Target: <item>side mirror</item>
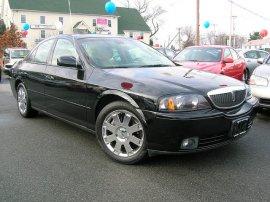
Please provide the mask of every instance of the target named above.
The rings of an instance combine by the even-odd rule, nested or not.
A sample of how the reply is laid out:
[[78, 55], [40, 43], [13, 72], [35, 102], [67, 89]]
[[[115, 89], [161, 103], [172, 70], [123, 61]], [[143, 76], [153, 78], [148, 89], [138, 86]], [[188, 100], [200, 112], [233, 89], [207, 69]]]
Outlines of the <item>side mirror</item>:
[[233, 63], [235, 61], [231, 58], [224, 58], [223, 61], [225, 63]]
[[263, 64], [264, 63], [264, 59], [263, 58], [259, 58], [257, 61], [258, 64]]
[[10, 56], [6, 51], [4, 54], [4, 59], [9, 59], [10, 57]]
[[[12, 71], [11, 73], [12, 69], [10, 68], [6, 68], [6, 66], [3, 70], [3, 73], [10, 77], [12, 76]], [[1, 70], [0, 69], [0, 71], [1, 71]]]
[[4, 53], [4, 57], [9, 57], [9, 53], [5, 51]]
[[63, 57], [59, 57], [57, 60], [57, 64], [58, 66], [71, 67], [75, 67], [79, 69], [81, 69], [81, 65], [74, 56], [61, 56]]

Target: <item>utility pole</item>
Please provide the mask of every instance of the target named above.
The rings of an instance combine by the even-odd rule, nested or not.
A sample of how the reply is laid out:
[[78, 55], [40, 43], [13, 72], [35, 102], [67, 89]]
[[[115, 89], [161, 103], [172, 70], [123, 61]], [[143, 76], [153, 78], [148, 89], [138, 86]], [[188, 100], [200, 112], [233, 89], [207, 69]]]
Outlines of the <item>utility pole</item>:
[[233, 40], [233, 46], [235, 49], [236, 45], [236, 35], [235, 31], [236, 27], [235, 21], [237, 17], [238, 16], [232, 16], [232, 20], [233, 24], [232, 22], [233, 26], [233, 34], [232, 34], [234, 39]]
[[196, 45], [200, 45], [200, 0], [196, 0]]
[[231, 0], [230, 3], [230, 29], [229, 40], [229, 44], [227, 45], [232, 46], [232, 31], [233, 27], [232, 29], [233, 25], [233, 14], [232, 10], [233, 6], [233, 2]]

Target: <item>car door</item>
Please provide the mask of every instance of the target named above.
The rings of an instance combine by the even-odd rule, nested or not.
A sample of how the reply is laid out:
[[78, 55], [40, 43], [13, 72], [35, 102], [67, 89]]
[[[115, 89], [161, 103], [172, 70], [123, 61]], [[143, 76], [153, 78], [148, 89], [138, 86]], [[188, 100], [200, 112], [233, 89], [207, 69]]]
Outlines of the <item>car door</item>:
[[[231, 63], [224, 63], [223, 66], [222, 70], [223, 74], [227, 76], [234, 77], [235, 73], [234, 67], [234, 63], [233, 62]], [[224, 61], [228, 58], [233, 60], [233, 58], [231, 52], [229, 48], [225, 48], [224, 51], [223, 55], [223, 59]]]
[[63, 38], [64, 39], [58, 39], [52, 52], [50, 62], [47, 66], [46, 71], [45, 94], [46, 98], [46, 109], [48, 112], [57, 116], [76, 123], [82, 125], [86, 125], [86, 112], [87, 108], [86, 106], [87, 102], [86, 95], [86, 85], [84, 79], [78, 76], [81, 71], [76, 67], [63, 66], [59, 66], [58, 61], [60, 57], [66, 56], [70, 56], [75, 57], [79, 62], [79, 58], [75, 48], [73, 42]]
[[240, 80], [243, 78], [243, 74], [246, 67], [246, 64], [244, 60], [242, 59], [241, 58], [234, 49], [231, 48], [230, 50], [234, 61], [234, 73], [233, 77]]
[[31, 105], [38, 108], [43, 109], [45, 104], [44, 99], [44, 91], [45, 71], [48, 57], [51, 49], [55, 40], [52, 39], [50, 40], [45, 41], [32, 51], [32, 52], [21, 64], [21, 74], [23, 78], [22, 79], [24, 82], [28, 92], [28, 95], [31, 101]]

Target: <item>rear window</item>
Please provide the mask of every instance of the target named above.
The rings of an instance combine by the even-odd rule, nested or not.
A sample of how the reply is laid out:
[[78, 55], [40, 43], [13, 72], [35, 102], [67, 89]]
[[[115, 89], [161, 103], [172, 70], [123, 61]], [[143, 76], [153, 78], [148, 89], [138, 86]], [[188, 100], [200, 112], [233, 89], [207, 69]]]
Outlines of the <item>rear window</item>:
[[221, 48], [211, 48], [199, 47], [195, 47], [193, 48], [189, 48], [185, 49], [181, 52], [175, 57], [175, 60], [180, 61], [186, 61], [203, 62], [218, 62], [221, 60], [222, 50]]

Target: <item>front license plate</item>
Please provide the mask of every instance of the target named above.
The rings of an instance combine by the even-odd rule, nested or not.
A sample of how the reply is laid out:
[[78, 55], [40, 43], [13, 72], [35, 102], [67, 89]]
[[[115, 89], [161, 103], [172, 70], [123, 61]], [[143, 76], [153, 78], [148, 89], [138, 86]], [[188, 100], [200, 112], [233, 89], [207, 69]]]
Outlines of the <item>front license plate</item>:
[[250, 127], [250, 118], [248, 117], [245, 118], [237, 120], [232, 123], [232, 128], [231, 133], [233, 137], [237, 137], [243, 135], [247, 132]]

